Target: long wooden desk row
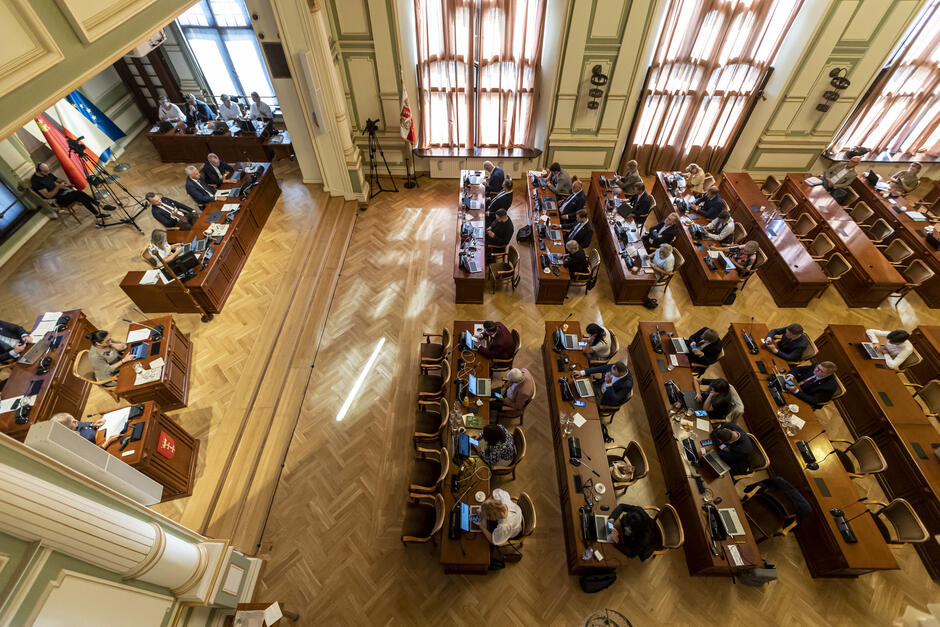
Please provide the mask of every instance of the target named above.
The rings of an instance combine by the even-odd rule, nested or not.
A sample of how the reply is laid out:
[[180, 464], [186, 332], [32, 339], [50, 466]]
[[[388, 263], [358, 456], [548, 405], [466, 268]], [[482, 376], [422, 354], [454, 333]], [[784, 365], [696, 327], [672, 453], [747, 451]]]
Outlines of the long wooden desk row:
[[829, 284], [826, 275], [785, 221], [781, 218], [775, 217], [778, 210], [777, 204], [764, 196], [757, 185], [747, 173], [724, 172], [720, 186], [720, 194], [728, 205], [735, 221], [747, 230], [747, 239], [757, 241], [768, 260], [757, 271], [778, 307], [805, 307], [815, 298], [821, 295]]
[[[482, 171], [461, 170], [456, 212], [456, 229], [454, 267], [455, 303], [483, 303], [487, 269], [485, 261], [485, 234], [481, 237], [475, 237], [471, 234], [467, 237], [462, 236], [462, 229], [465, 222], [485, 223], [485, 193], [483, 183], [479, 182], [463, 187], [464, 182], [472, 175], [482, 178]], [[476, 262], [478, 268], [477, 272], [469, 272], [466, 265], [462, 264], [464, 256]], [[478, 208], [470, 209], [471, 205]]]
[[852, 269], [836, 281], [836, 287], [849, 307], [877, 307], [887, 296], [903, 287], [906, 281], [881, 252], [846, 212], [821, 185], [811, 186], [803, 181], [812, 175], [805, 173], [790, 173], [785, 178], [778, 196], [782, 198], [782, 194], [790, 194], [797, 203], [797, 210], [792, 210], [792, 216], [798, 211], [808, 213], [833, 242], [837, 251], [845, 257]]
[[[828, 576], [856, 576], [875, 570], [898, 569], [898, 564], [871, 516], [863, 515], [849, 522], [858, 542], [848, 544], [839, 531], [835, 519], [830, 513], [831, 508], [844, 509], [848, 519], [864, 512], [864, 505], [857, 503], [859, 494], [838, 457], [832, 454], [834, 449], [816, 413], [809, 404], [791, 395], [786, 396], [787, 403], [798, 407], [797, 416], [806, 423], [792, 436], [788, 436], [777, 417], [778, 406], [771, 396], [766, 380], [769, 375], [760, 373], [759, 363], [769, 374], [780, 361], [761, 344], [758, 354], [749, 353], [743, 334], [748, 333], [758, 342], [769, 333], [767, 326], [761, 323], [732, 323], [723, 340], [725, 356], [722, 360], [723, 371], [742, 399], [748, 430], [758, 438], [769, 458], [773, 474], [785, 479], [796, 488], [811, 505], [812, 513], [796, 527], [795, 534], [811, 573], [815, 577]], [[817, 470], [808, 468], [795, 443], [801, 440], [807, 442], [818, 464]]]
[[191, 163], [205, 161], [207, 153], [215, 153], [224, 161], [230, 162], [245, 161], [273, 161], [282, 156], [289, 156], [292, 152], [291, 140], [286, 131], [269, 136], [257, 131], [233, 133], [229, 131], [221, 135], [205, 134], [179, 134], [172, 130], [164, 132], [148, 132], [147, 136], [163, 162], [182, 162]]
[[[838, 375], [847, 392], [835, 402], [854, 436], [868, 435], [876, 442], [887, 464], [887, 469], [876, 476], [888, 497], [907, 499], [924, 523], [932, 538], [940, 533], [940, 461], [933, 450], [940, 447], [940, 434], [893, 370], [888, 369], [881, 360], [871, 360], [862, 356], [858, 343], [868, 341], [863, 326], [830, 324], [816, 342], [819, 351], [818, 359], [832, 361], [838, 365]], [[932, 540], [914, 545], [931, 576], [940, 580], [940, 544]]]
[[[221, 210], [225, 204], [239, 203], [240, 207], [219, 244], [209, 246], [202, 257], [202, 266], [193, 277], [184, 282], [190, 296], [177, 280], [167, 283], [141, 284], [145, 271], [133, 271], [126, 274], [120, 286], [141, 311], [148, 313], [199, 313], [199, 308], [192, 302], [193, 297], [208, 314], [215, 314], [221, 311], [243, 267], [281, 192], [270, 163], [258, 164], [263, 170], [257, 184], [240, 203], [237, 198], [214, 201], [208, 204], [190, 231], [169, 231], [167, 238], [170, 243], [183, 243], [202, 238], [205, 231], [214, 223], [224, 223], [228, 213]], [[239, 182], [222, 185], [221, 189], [238, 188]]]
[[[532, 257], [533, 284], [536, 304], [562, 304], [567, 296], [570, 280], [570, 271], [563, 265], [559, 264], [552, 266], [558, 270], [557, 276], [550, 268], [547, 274], [540, 260], [542, 254], [565, 254], [564, 238], [551, 240], [548, 231], [553, 230], [563, 234], [555, 194], [547, 188], [534, 184], [540, 173], [529, 171], [526, 177], [526, 195], [527, 223], [532, 226], [533, 244], [530, 248]], [[540, 213], [548, 219], [539, 221], [536, 210], [536, 198], [539, 205]], [[538, 224], [545, 224], [546, 236], [542, 236]]]
[[[923, 213], [920, 207], [913, 206], [903, 197], [889, 199], [876, 190], [865, 177], [859, 176], [852, 184], [852, 188], [858, 195], [860, 200], [866, 202], [873, 211], [876, 218], [883, 218], [895, 231], [895, 235], [911, 248], [914, 255], [903, 263], [908, 263], [913, 259], [920, 259], [934, 272], [934, 276], [914, 289], [930, 308], [940, 308], [940, 251], [927, 242], [927, 234], [924, 228], [930, 222], [910, 216], [907, 211]], [[940, 236], [936, 231], [934, 237]]]
[[925, 385], [932, 379], [940, 379], [940, 325], [921, 325], [913, 330], [910, 340], [922, 358], [921, 363], [908, 369], [906, 373], [909, 379], [918, 384]]

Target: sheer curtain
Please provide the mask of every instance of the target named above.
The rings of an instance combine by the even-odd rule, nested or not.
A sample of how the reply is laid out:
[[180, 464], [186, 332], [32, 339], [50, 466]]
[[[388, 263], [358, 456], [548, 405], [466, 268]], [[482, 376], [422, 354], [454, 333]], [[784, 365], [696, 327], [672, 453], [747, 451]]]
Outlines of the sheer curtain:
[[885, 152], [902, 159], [920, 155], [936, 158], [940, 155], [940, 0], [931, 0], [912, 25], [872, 87], [852, 114], [829, 149], [836, 152], [845, 147], [860, 145], [867, 147], [876, 155]]
[[724, 162], [753, 102], [783, 38], [801, 5], [803, 0], [671, 0], [662, 34], [648, 76], [634, 128], [622, 158], [621, 167], [630, 159], [636, 159], [642, 171], [675, 169], [695, 161], [707, 171], [717, 171]]
[[420, 95], [419, 146], [424, 147], [472, 148], [477, 147], [516, 148], [531, 147], [532, 112], [534, 108], [545, 5], [543, 0], [415, 0], [418, 58], [418, 83]]

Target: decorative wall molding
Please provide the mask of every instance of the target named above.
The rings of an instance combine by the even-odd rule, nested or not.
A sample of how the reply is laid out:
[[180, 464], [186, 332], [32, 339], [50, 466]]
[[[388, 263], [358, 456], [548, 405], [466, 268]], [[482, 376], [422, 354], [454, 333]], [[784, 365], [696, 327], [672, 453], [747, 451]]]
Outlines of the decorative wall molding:
[[[140, 588], [70, 570], [62, 569], [57, 578], [47, 583], [26, 624], [65, 624], [74, 619], [76, 607], [82, 607], [82, 621], [104, 627], [123, 624], [126, 616], [133, 615], [137, 624], [162, 624], [175, 601], [171, 595], [164, 595]], [[95, 603], [80, 603], [95, 598]]]
[[62, 60], [64, 56], [57, 44], [45, 27], [41, 19], [26, 0], [8, 0], [0, 5], [0, 21], [3, 25], [4, 44], [0, 49], [0, 95], [9, 92], [26, 82], [40, 75], [50, 67]]
[[69, 21], [74, 31], [84, 43], [89, 44], [113, 30], [152, 4], [156, 0], [98, 0], [94, 3], [87, 0], [57, 0], [58, 5]]

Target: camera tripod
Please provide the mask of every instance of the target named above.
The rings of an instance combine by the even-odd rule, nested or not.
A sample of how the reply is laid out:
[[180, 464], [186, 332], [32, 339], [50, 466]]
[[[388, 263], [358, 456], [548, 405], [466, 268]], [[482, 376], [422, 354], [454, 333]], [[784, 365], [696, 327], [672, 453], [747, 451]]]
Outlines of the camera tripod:
[[[370, 185], [370, 199], [383, 191], [391, 191], [398, 192], [397, 186], [391, 172], [383, 151], [379, 143], [376, 133], [378, 129], [378, 120], [367, 119], [364, 133], [369, 135], [369, 147], [370, 171], [368, 180]], [[376, 151], [381, 157], [394, 189], [387, 189], [383, 188], [379, 179], [378, 170], [378, 165], [376, 159]]]
[[[112, 222], [107, 222], [103, 219], [96, 223], [96, 228], [104, 228], [126, 224], [133, 226], [141, 234], [145, 233], [134, 220], [146, 209], [146, 203], [133, 195], [124, 185], [119, 182], [117, 175], [110, 174], [102, 164], [93, 160], [87, 153], [85, 147], [78, 138], [77, 140], [68, 139], [69, 153], [78, 155], [92, 191], [92, 197], [96, 200], [103, 200], [109, 196], [113, 203], [111, 211], [120, 211], [125, 216]], [[133, 206], [139, 206], [139, 210], [132, 215], [128, 210], [124, 201], [117, 194], [117, 189], [125, 194], [129, 204]]]

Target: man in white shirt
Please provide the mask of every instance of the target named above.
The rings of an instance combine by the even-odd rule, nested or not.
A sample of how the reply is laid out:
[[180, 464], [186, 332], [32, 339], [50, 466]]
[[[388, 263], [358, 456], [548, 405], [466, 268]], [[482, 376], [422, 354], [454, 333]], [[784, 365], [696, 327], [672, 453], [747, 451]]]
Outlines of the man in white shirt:
[[[492, 497], [482, 503], [482, 520], [477, 523], [481, 531], [488, 541], [495, 546], [503, 546], [511, 539], [519, 535], [523, 530], [524, 520], [521, 508], [513, 502], [508, 492], [497, 487], [492, 493]], [[487, 527], [487, 521], [497, 521], [496, 527], [491, 533]]]
[[175, 124], [186, 119], [181, 109], [176, 105], [170, 102], [168, 98], [165, 96], [160, 98], [158, 112], [159, 121], [167, 121]]
[[242, 115], [239, 106], [231, 101], [230, 97], [227, 95], [221, 95], [221, 101], [218, 106], [219, 116], [222, 120], [236, 120], [241, 119]]
[[731, 243], [734, 231], [734, 223], [729, 211], [727, 209], [723, 209], [717, 218], [711, 221], [705, 228], [705, 237], [709, 239], [725, 243]]
[[849, 196], [849, 188], [851, 184], [857, 177], [856, 167], [861, 161], [861, 156], [852, 156], [847, 162], [835, 164], [826, 170], [821, 177], [825, 188], [839, 204], [843, 204]]
[[252, 92], [251, 95], [252, 103], [250, 107], [249, 116], [250, 120], [262, 119], [267, 121], [273, 119], [274, 115], [269, 105], [261, 101], [260, 95], [256, 92]]
[[888, 368], [894, 369], [898, 369], [914, 351], [914, 346], [909, 340], [910, 334], [903, 330], [888, 331], [873, 329], [869, 329], [865, 332], [872, 343], [877, 344], [879, 338], [885, 338], [885, 344], [877, 346], [876, 350], [884, 356], [885, 363]]

